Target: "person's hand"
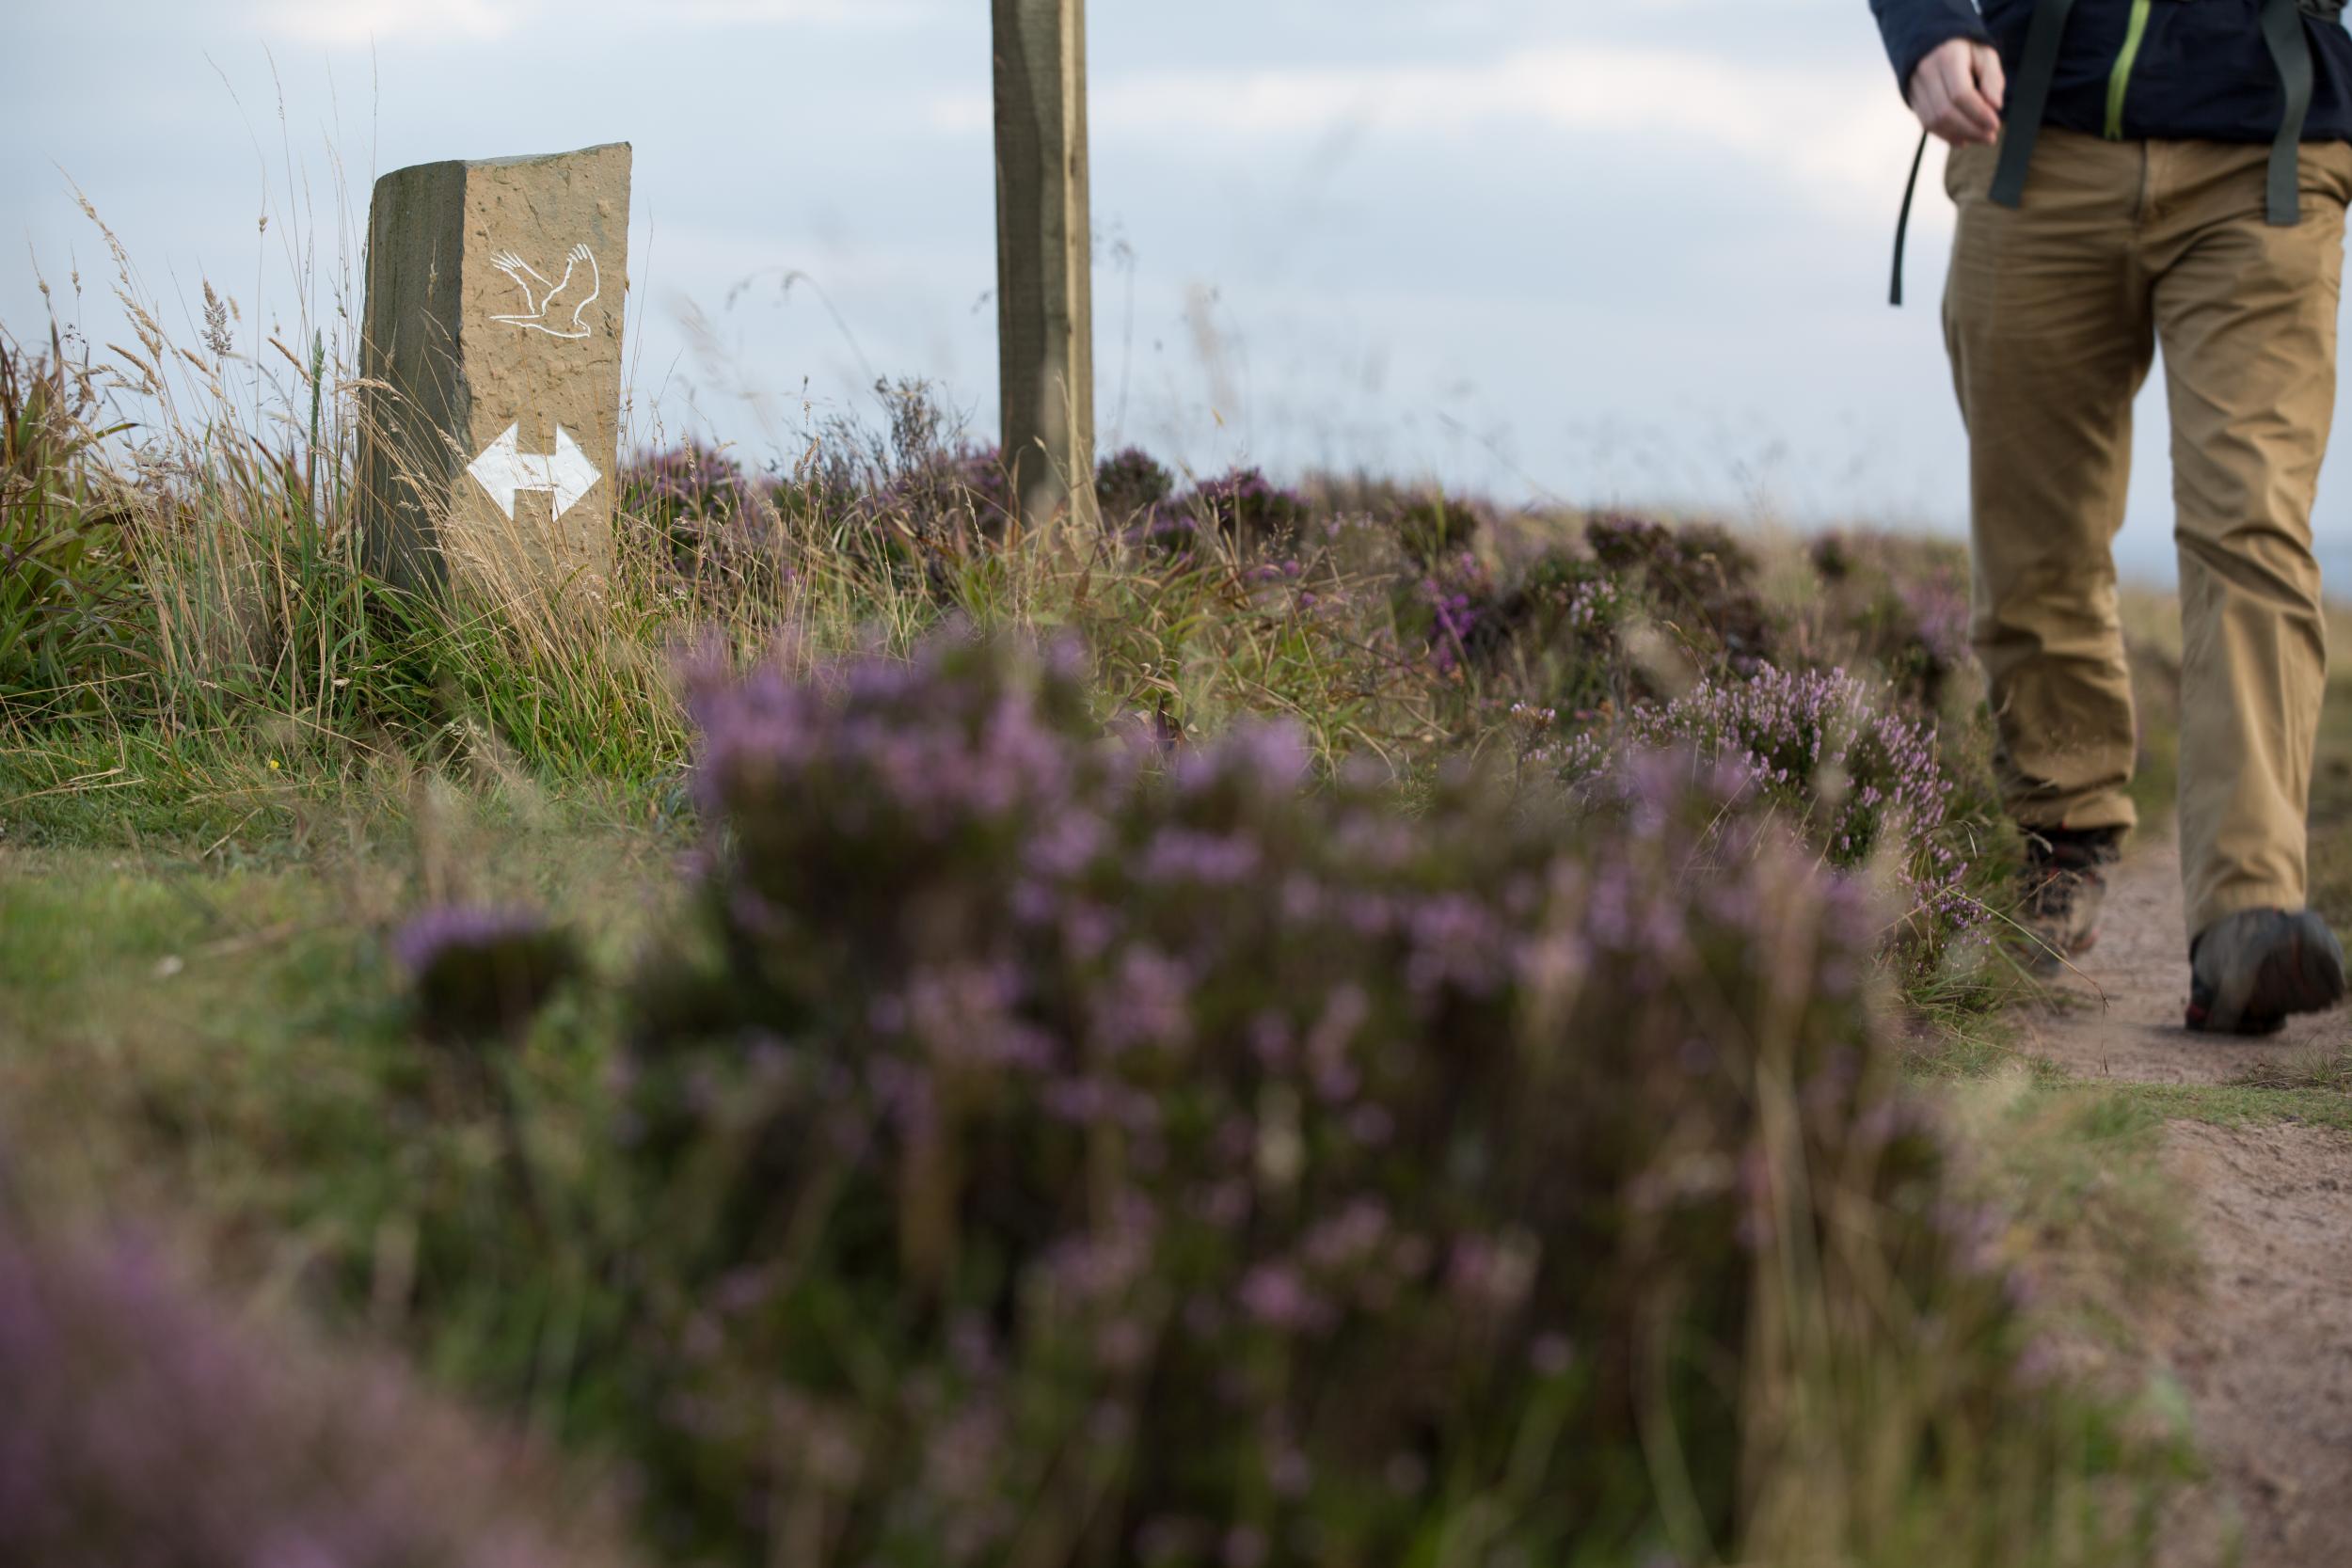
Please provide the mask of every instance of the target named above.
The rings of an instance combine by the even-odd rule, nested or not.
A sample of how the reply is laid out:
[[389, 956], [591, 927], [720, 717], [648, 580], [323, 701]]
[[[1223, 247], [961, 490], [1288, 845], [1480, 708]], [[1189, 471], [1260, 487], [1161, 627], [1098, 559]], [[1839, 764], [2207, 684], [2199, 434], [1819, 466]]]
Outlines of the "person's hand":
[[1955, 147], [1996, 142], [2001, 127], [1999, 114], [2005, 96], [2005, 76], [1996, 50], [1966, 39], [1953, 39], [1937, 47], [1921, 60], [1915, 71], [1907, 94], [1908, 102], [1925, 129]]

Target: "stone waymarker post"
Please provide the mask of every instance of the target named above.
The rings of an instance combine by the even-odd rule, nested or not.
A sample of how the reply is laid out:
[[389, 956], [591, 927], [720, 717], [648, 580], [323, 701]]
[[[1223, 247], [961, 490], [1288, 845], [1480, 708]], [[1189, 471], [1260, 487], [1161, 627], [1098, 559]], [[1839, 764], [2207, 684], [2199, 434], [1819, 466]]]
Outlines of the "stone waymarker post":
[[367, 259], [360, 476], [363, 530], [372, 560], [395, 579], [413, 585], [450, 584], [508, 601], [548, 602], [600, 594], [612, 562], [631, 154], [626, 143], [562, 154], [416, 166], [383, 176], [373, 194]]
[[1094, 420], [1085, 19], [1085, 0], [993, 0], [999, 275], [1000, 398], [1003, 447], [1020, 515], [1032, 527], [1063, 515], [1089, 524], [1097, 520], [1093, 490]]

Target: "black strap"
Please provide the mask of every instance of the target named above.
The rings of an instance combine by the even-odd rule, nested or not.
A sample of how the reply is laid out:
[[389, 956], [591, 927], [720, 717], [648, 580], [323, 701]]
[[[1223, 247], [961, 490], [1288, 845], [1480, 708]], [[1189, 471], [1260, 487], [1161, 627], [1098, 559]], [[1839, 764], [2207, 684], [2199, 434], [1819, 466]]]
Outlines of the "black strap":
[[2043, 120], [2061, 50], [2064, 30], [2075, 0], [2040, 0], [2030, 23], [2016, 82], [2008, 103], [1990, 199], [1994, 203], [2014, 209], [2021, 205], [2030, 157]]
[[2284, 88], [2284, 111], [2267, 167], [2266, 222], [2275, 227], [2294, 227], [2300, 222], [2299, 180], [2299, 148], [2314, 88], [2314, 69], [2309, 40], [2303, 26], [2304, 0], [2264, 0], [2259, 22]]
[[1905, 187], [1895, 238], [1890, 305], [1899, 309], [1903, 302], [1904, 258], [1908, 226], [1911, 217], [1916, 187], [1930, 136], [1924, 130], [1920, 136]]

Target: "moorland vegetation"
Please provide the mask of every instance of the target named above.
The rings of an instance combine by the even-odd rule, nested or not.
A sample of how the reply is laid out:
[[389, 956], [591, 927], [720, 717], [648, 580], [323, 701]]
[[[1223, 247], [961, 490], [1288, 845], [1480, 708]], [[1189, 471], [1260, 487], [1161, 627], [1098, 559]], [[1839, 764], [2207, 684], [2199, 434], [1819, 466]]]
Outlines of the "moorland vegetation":
[[[2012, 842], [1992, 808], [1957, 547], [1863, 530], [1802, 540], [1695, 520], [1511, 508], [1361, 476], [1182, 475], [1133, 450], [1100, 465], [1101, 529], [1018, 526], [999, 464], [915, 385], [877, 386], [873, 426], [824, 424], [789, 465], [657, 439], [625, 471], [612, 577], [546, 596], [404, 588], [369, 572], [354, 495], [349, 390], [320, 334], [237, 344], [211, 291], [207, 335], [183, 350], [134, 304], [137, 341], [95, 353], [59, 327], [0, 360], [0, 1374], [42, 1506], [0, 1493], [0, 1558], [60, 1562], [1184, 1564], [2137, 1561], [2180, 1450], [2176, 1423], [2106, 1351], [2099, 1309], [2178, 1248], [2140, 1168], [2151, 1118], [2126, 1104], [1963, 1095], [2000, 1060]], [[2107, 1176], [2059, 1206], [2051, 1190], [2095, 1163]], [[2106, 1262], [2044, 1268], [2079, 1241]]]

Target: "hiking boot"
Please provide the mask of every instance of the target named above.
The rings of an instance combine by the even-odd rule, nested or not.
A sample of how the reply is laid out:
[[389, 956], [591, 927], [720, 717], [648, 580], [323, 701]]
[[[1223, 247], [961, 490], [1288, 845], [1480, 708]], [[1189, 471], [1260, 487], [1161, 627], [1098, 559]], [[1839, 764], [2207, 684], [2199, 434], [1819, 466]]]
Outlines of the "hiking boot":
[[2037, 974], [2055, 974], [2065, 963], [2090, 951], [2095, 944], [2106, 889], [2105, 868], [2119, 860], [2124, 832], [2120, 829], [2080, 830], [2027, 830], [2025, 896], [2019, 921], [2032, 940], [2026, 961]]
[[2227, 916], [2212, 924], [2191, 945], [2192, 996], [2186, 1013], [2186, 1027], [2192, 1031], [2259, 1036], [2278, 1030], [2291, 1014], [2325, 1010], [2344, 999], [2346, 990], [2344, 948], [2322, 918], [2309, 910], [2292, 913], [2277, 909], [2251, 909]]

